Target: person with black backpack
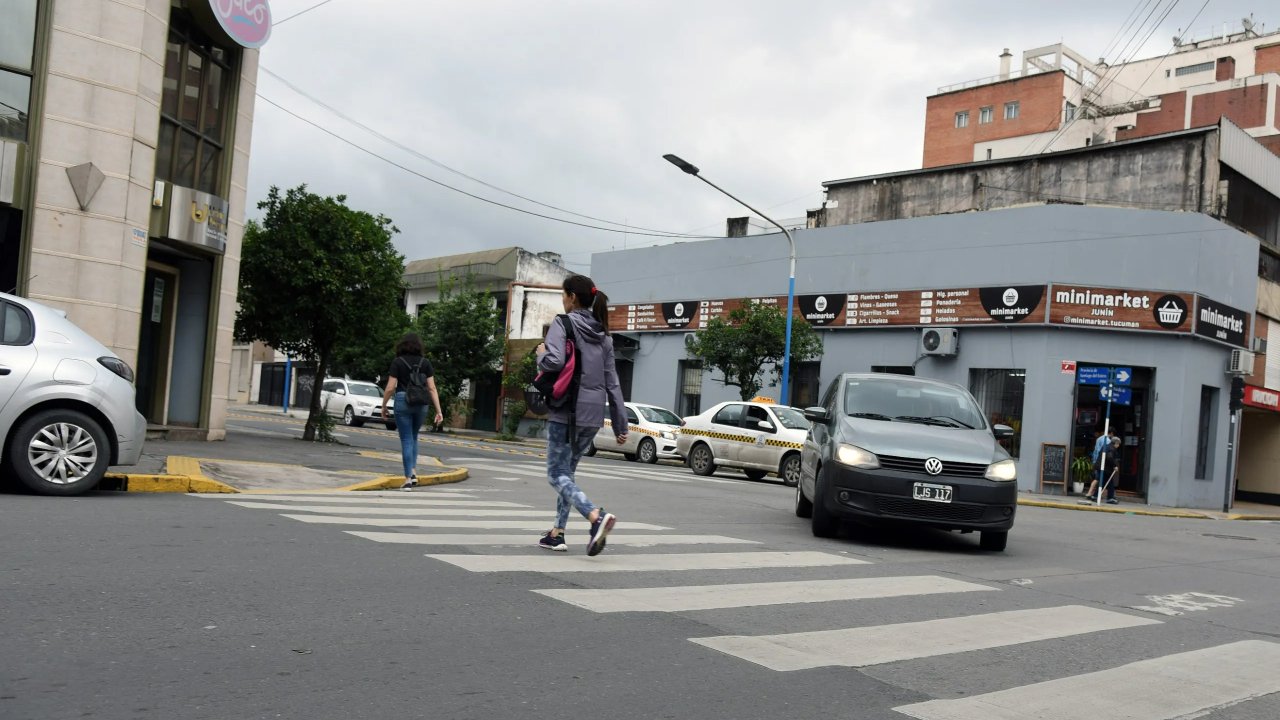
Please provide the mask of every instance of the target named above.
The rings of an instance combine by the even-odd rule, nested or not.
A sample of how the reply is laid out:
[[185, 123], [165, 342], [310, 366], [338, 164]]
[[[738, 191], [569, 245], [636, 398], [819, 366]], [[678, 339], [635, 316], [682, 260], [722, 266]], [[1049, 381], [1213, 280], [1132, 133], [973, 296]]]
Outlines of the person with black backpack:
[[382, 419], [387, 420], [387, 404], [394, 398], [394, 417], [401, 445], [405, 481], [401, 489], [409, 491], [417, 485], [416, 469], [418, 453], [418, 436], [426, 417], [428, 398], [435, 409], [434, 423], [438, 425], [443, 422], [443, 418], [432, 367], [425, 357], [421, 340], [417, 334], [411, 332], [404, 335], [397, 345], [396, 356], [390, 367], [381, 409]]
[[[606, 406], [609, 410], [617, 442], [622, 445], [626, 439], [628, 424], [614, 358], [613, 344], [608, 328], [608, 299], [587, 276], [575, 275], [564, 280], [562, 302], [566, 312], [552, 323], [543, 344], [537, 348], [539, 372], [548, 379], [547, 388], [556, 388], [548, 395], [548, 435], [547, 468], [549, 483], [558, 494], [556, 525], [538, 540], [541, 547], [555, 551], [566, 551], [567, 545], [564, 534], [571, 507], [592, 524], [586, 547], [587, 555], [594, 556], [604, 549], [607, 536], [616, 522], [616, 516], [593, 504], [575, 482], [574, 475], [580, 459], [603, 424]], [[534, 384], [544, 387], [541, 379]]]

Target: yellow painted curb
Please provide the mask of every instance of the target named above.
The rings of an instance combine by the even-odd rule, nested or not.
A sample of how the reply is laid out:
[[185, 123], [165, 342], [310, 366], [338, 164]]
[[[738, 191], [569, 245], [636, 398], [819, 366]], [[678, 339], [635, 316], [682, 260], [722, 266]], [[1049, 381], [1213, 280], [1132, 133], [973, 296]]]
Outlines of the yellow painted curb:
[[1230, 520], [1253, 521], [1280, 521], [1280, 515], [1263, 515], [1241, 514], [1230, 514], [1225, 517]]
[[[384, 476], [373, 480], [344, 487], [338, 488], [336, 492], [351, 491], [364, 491], [398, 489], [403, 485], [405, 479], [401, 476]], [[448, 472], [419, 476], [418, 481], [418, 486], [426, 486], [461, 482], [467, 479], [469, 475], [467, 468], [459, 468]]]
[[1197, 513], [1178, 511], [1158, 511], [1127, 509], [1115, 506], [1083, 505], [1025, 499], [1019, 499], [1018, 504], [1027, 506], [1095, 512], [1100, 512], [1118, 514], [1128, 514], [1159, 517], [1168, 517], [1190, 519], [1210, 519], [1212, 516]]
[[112, 473], [105, 476], [120, 483], [119, 489], [126, 492], [151, 493], [238, 493], [238, 490], [221, 482], [204, 477], [192, 477], [183, 475], [123, 474]]

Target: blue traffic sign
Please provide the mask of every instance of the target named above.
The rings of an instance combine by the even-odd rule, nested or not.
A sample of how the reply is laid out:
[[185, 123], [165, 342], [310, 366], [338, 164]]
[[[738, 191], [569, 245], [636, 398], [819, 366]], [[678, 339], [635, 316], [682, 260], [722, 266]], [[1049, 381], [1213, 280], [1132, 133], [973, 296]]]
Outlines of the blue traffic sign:
[[1132, 368], [1128, 367], [1114, 367], [1113, 384], [1121, 386], [1126, 386], [1130, 385], [1133, 374]]
[[1110, 368], [1106, 367], [1088, 366], [1080, 366], [1077, 371], [1077, 380], [1080, 385], [1103, 385], [1107, 384], [1110, 372]]
[[1105, 386], [1100, 389], [1100, 399], [1107, 400], [1114, 404], [1123, 405], [1130, 405], [1132, 401], [1132, 391], [1130, 387]]

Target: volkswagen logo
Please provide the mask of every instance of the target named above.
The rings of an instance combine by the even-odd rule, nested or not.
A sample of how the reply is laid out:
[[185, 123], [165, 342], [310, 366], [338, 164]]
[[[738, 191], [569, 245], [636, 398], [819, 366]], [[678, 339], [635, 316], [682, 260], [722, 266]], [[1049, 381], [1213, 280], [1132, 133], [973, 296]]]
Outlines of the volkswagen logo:
[[942, 463], [937, 457], [931, 457], [925, 461], [924, 466], [925, 469], [928, 474], [936, 476], [942, 473], [944, 468]]

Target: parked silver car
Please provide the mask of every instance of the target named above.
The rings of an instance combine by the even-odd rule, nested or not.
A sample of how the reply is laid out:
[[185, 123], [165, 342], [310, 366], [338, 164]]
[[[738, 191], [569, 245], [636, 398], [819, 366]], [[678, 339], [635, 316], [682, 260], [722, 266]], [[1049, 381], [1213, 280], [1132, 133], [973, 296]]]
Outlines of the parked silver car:
[[324, 380], [321, 392], [321, 406], [329, 415], [341, 418], [344, 425], [356, 427], [361, 427], [366, 421], [383, 423], [388, 430], [395, 430], [393, 403], [387, 403], [387, 420], [382, 420], [381, 411], [383, 389], [373, 383], [334, 378]]
[[0, 471], [7, 477], [15, 476], [34, 492], [53, 495], [75, 495], [96, 488], [109, 466], [137, 464], [145, 440], [146, 421], [136, 408], [132, 369], [109, 349], [68, 320], [63, 312], [23, 298], [0, 293]]

